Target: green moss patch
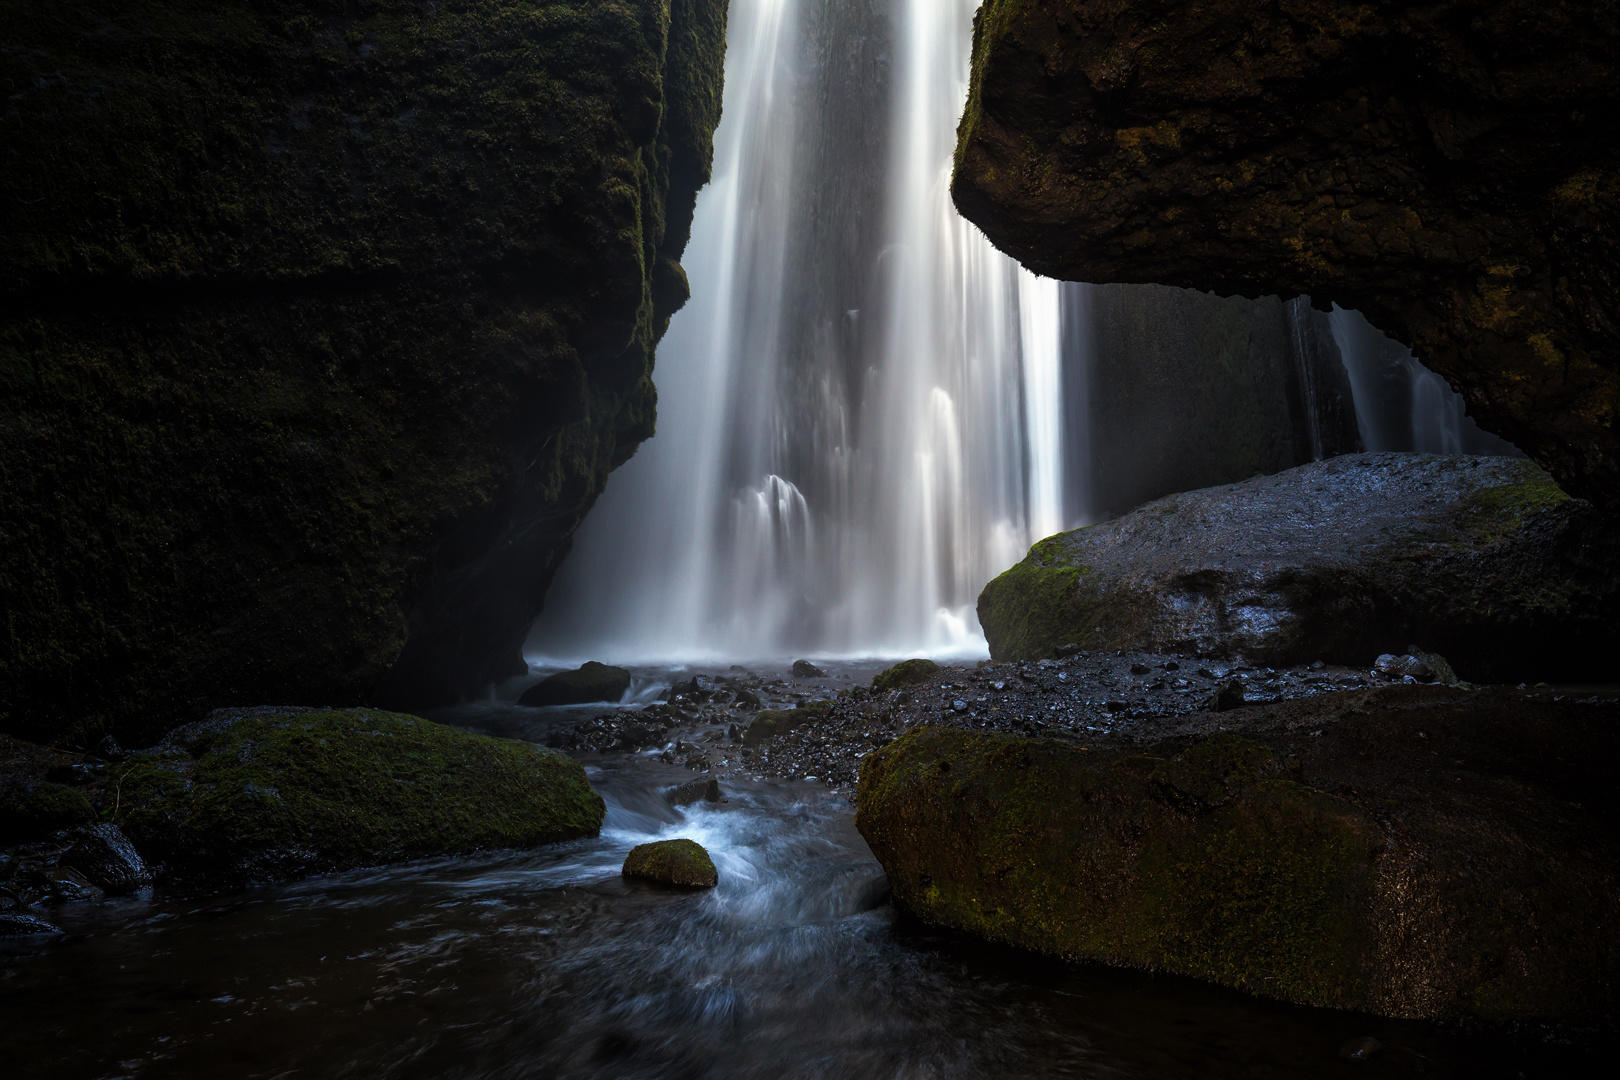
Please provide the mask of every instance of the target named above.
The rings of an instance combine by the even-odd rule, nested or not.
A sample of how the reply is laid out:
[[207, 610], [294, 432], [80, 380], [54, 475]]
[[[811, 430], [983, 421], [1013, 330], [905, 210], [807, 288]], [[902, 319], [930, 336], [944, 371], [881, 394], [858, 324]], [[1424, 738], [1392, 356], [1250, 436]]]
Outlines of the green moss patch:
[[116, 776], [109, 798], [114, 820], [143, 852], [180, 876], [264, 880], [431, 855], [541, 844], [597, 834], [605, 808], [578, 764], [560, 753], [523, 742], [472, 734], [410, 716], [371, 710], [258, 709], [223, 711], [173, 734], [161, 751], [133, 757]]
[[623, 876], [684, 888], [707, 888], [715, 886], [718, 881], [717, 871], [707, 851], [695, 841], [684, 838], [638, 845], [628, 855], [622, 867]]
[[933, 661], [922, 658], [913, 658], [893, 665], [878, 674], [872, 682], [872, 689], [877, 692], [885, 692], [925, 681], [940, 670], [939, 665]]

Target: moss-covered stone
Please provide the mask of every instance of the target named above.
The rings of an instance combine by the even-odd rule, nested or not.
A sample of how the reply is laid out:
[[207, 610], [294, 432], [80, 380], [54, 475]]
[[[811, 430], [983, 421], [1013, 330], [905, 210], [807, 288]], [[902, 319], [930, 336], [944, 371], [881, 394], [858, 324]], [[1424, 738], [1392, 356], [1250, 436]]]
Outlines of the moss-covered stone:
[[1476, 419], [1531, 454], [1572, 492], [1606, 506], [1620, 491], [1620, 368], [1612, 342], [1620, 287], [1620, 151], [1606, 118], [1620, 105], [1620, 28], [1607, 6], [1576, 2], [1440, 0], [1418, 6], [1383, 0], [1304, 0], [1261, 8], [1243, 1], [985, 0], [976, 21], [969, 95], [959, 127], [953, 193], [957, 205], [992, 241], [1040, 274], [1077, 281], [1165, 284], [1244, 296], [1308, 296], [1359, 310], [1461, 389]]
[[707, 851], [695, 841], [685, 838], [643, 844], [633, 848], [623, 864], [622, 875], [628, 878], [636, 878], [661, 884], [685, 888], [713, 888], [718, 882], [717, 871]]
[[790, 710], [764, 710], [758, 713], [742, 732], [742, 744], [747, 747], [756, 748], [773, 739], [814, 721], [831, 707], [831, 701], [813, 702]]
[[578, 669], [553, 674], [527, 690], [520, 697], [519, 704], [529, 706], [546, 706], [598, 702], [618, 702], [628, 690], [631, 682], [631, 674], [625, 669], [590, 660]]
[[[995, 659], [1028, 659], [1054, 655], [1067, 645], [1233, 656], [1279, 664], [1331, 661], [1363, 665], [1414, 640], [1447, 657], [1462, 676], [1475, 681], [1604, 677], [1620, 644], [1620, 626], [1608, 615], [1620, 601], [1619, 538], [1589, 504], [1566, 496], [1535, 463], [1523, 459], [1356, 453], [1243, 482], [1159, 499], [1114, 520], [1043, 540], [1019, 563], [989, 583], [979, 597], [978, 614]], [[1225, 709], [1242, 703], [1229, 695], [1210, 706]]]
[[1288, 704], [1277, 718], [1255, 717], [1253, 738], [1227, 735], [1147, 751], [920, 727], [865, 759], [857, 792], [857, 825], [886, 871], [896, 902], [924, 920], [1055, 956], [1186, 975], [1271, 998], [1406, 1017], [1575, 1020], [1601, 1016], [1612, 1006], [1620, 963], [1611, 795], [1601, 795], [1599, 774], [1612, 773], [1613, 711], [1516, 700], [1481, 707], [1460, 690], [1403, 691]]
[[606, 808], [577, 763], [560, 753], [523, 742], [472, 734], [407, 715], [370, 710], [267, 708], [217, 711], [204, 721], [177, 730], [157, 750], [143, 753], [120, 765], [104, 797], [107, 811], [147, 858], [162, 865], [171, 877], [268, 881], [417, 857], [503, 847], [524, 847], [597, 834]]
[[914, 658], [897, 663], [887, 668], [874, 677], [871, 687], [875, 692], [881, 693], [926, 681], [940, 670], [939, 665], [933, 661], [922, 658]]
[[0, 783], [0, 843], [42, 839], [57, 830], [93, 821], [95, 815], [90, 803], [82, 792], [64, 785], [42, 781]]
[[0, 118], [0, 412], [0, 725], [48, 741], [88, 741], [111, 725], [126, 743], [156, 737], [162, 724], [228, 700], [413, 701], [448, 698], [506, 674], [573, 531], [613, 469], [653, 430], [652, 347], [687, 291], [679, 265], [696, 190], [707, 178], [724, 52], [725, 0], [447, 0], [441, 4], [304, 2], [271, 4], [89, 0], [70, 9], [8, 3], [0, 80], [16, 88]]

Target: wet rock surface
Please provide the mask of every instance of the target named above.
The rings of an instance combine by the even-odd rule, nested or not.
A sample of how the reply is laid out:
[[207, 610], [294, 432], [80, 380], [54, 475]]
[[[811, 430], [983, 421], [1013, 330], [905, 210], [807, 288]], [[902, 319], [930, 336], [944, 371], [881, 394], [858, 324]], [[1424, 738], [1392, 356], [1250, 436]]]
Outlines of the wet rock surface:
[[1533, 462], [1507, 458], [1383, 453], [1346, 455], [1248, 481], [1164, 497], [1111, 521], [1048, 538], [983, 590], [977, 609], [994, 658], [1017, 659], [1055, 655], [1068, 648], [1140, 648], [1291, 664], [1320, 659], [1361, 665], [1412, 640], [1445, 656], [1463, 678], [1481, 681], [1606, 678], [1620, 644], [1620, 626], [1612, 616], [1620, 600], [1620, 549], [1611, 526], [1586, 502], [1567, 498]]
[[1219, 713], [1219, 734], [1180, 729], [1158, 740], [1024, 738], [942, 727], [916, 728], [866, 761], [858, 790], [857, 823], [889, 875], [896, 901], [926, 920], [1056, 955], [1183, 974], [1283, 1000], [1413, 1018], [1608, 1022], [1620, 970], [1620, 863], [1614, 832], [1620, 707], [1614, 699], [1401, 685]]
[[625, 860], [622, 871], [623, 876], [680, 888], [711, 888], [718, 884], [718, 874], [709, 854], [700, 844], [688, 839], [676, 839], [639, 845], [631, 850]]
[[617, 702], [631, 686], [631, 674], [622, 668], [591, 661], [574, 670], [556, 673], [545, 678], [525, 692], [519, 699], [520, 705], [537, 706], [563, 705], [596, 702]]

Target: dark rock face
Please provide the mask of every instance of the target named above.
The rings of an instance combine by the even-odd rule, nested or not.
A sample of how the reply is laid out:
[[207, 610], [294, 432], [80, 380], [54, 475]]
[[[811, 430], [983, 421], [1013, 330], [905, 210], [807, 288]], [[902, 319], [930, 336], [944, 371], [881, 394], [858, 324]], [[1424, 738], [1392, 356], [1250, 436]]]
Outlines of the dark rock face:
[[919, 727], [865, 761], [859, 782], [856, 822], [887, 874], [897, 902], [926, 920], [1054, 955], [1183, 974], [1283, 1000], [1411, 1018], [1594, 1019], [1613, 1007], [1620, 950], [1614, 831], [1615, 704], [1581, 704], [1435, 688], [1394, 687], [1230, 712], [1233, 733], [1142, 749]]
[[630, 687], [631, 675], [626, 669], [591, 661], [577, 669], [552, 675], [526, 690], [519, 699], [519, 704], [527, 706], [546, 706], [598, 702], [618, 702]]
[[560, 753], [525, 742], [474, 735], [410, 716], [369, 710], [258, 708], [215, 711], [208, 719], [175, 730], [163, 743], [121, 765], [115, 821], [169, 877], [226, 882], [282, 880], [310, 873], [489, 848], [530, 846], [597, 834], [605, 813], [603, 799], [588, 786], [582, 766]]
[[1351, 389], [1325, 316], [1299, 300], [1280, 305], [1275, 299], [1224, 298], [1165, 287], [1098, 286], [1087, 290], [1086, 322], [1092, 359], [1085, 416], [1071, 418], [1070, 430], [1087, 432], [1088, 502], [1098, 515], [1118, 514], [1157, 496], [1272, 473], [1319, 458], [1361, 450]]
[[1462, 677], [1476, 680], [1567, 677], [1606, 678], [1620, 637], [1612, 616], [1620, 593], [1614, 537], [1586, 502], [1566, 497], [1534, 463], [1520, 459], [1394, 454], [1348, 455], [1237, 484], [1165, 497], [1112, 521], [1049, 538], [984, 588], [978, 615], [996, 660], [1054, 656], [1069, 645], [1234, 656], [1276, 665], [1325, 660], [1361, 664], [1414, 640], [1448, 658]]
[[93, 2], [10, 14], [0, 71], [14, 92], [0, 111], [7, 161], [0, 188], [0, 596], [11, 629], [0, 638], [0, 728], [89, 743], [109, 724], [138, 743], [182, 717], [227, 700], [443, 700], [507, 673], [553, 571], [607, 475], [653, 430], [652, 348], [688, 292], [679, 259], [719, 111], [726, 4], [721, 0], [565, 0], [519, 5], [483, 0], [391, 5]]
[[1607, 504], [1620, 492], [1619, 377], [1613, 342], [1620, 327], [1620, 148], [1610, 129], [1620, 101], [1620, 16], [1610, 4], [1451, 0], [1416, 5], [1315, 0], [1260, 7], [1235, 0], [1189, 5], [1163, 0], [987, 0], [977, 17], [971, 94], [961, 123], [953, 191], [957, 204], [995, 243], [1038, 272], [1071, 280], [1158, 283], [1248, 295], [1299, 295], [1359, 310], [1461, 388], [1479, 422], [1525, 449], [1573, 492]]
[[123, 895], [152, 884], [153, 877], [138, 851], [118, 827], [109, 823], [101, 822], [74, 831], [72, 845], [62, 860], [82, 872], [92, 885], [109, 895]]
[[683, 888], [713, 888], [718, 882], [717, 871], [707, 851], [700, 845], [689, 839], [675, 839], [640, 845], [632, 849], [625, 860], [622, 870], [623, 876]]

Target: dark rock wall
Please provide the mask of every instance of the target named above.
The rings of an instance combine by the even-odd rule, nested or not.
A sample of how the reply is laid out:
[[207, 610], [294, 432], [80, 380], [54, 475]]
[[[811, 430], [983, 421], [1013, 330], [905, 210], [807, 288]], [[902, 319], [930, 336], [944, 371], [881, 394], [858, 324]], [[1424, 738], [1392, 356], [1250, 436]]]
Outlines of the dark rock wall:
[[1613, 4], [1454, 0], [1419, 3], [1290, 0], [1280, 3], [1089, 0], [987, 0], [978, 17], [971, 95], [960, 127], [954, 192], [958, 207], [999, 245], [1038, 272], [1074, 280], [1164, 283], [1248, 295], [1305, 295], [1360, 311], [1462, 390], [1480, 423], [1524, 448], [1573, 492], [1607, 503], [1620, 488], [1620, 443], [1614, 425], [1620, 387], [1615, 347], [1620, 249], [1620, 146], [1612, 132], [1620, 95], [1620, 9]]
[[1361, 449], [1350, 387], [1323, 315], [1298, 302], [1282, 305], [1272, 298], [1245, 300], [1154, 286], [1099, 286], [1088, 288], [1087, 317], [1091, 363], [1087, 416], [1069, 420], [1070, 431], [1089, 430], [1085, 458], [1071, 464], [1088, 472], [1092, 515], [1112, 516], [1167, 493], [1222, 484], [1283, 470], [1319, 458]]
[[653, 430], [652, 347], [688, 291], [678, 263], [720, 108], [725, 0], [587, 0], [304, 3], [103, 2], [43, 6], [5, 0], [0, 144], [0, 479], [0, 727], [43, 737], [86, 737], [102, 726], [150, 733], [214, 705], [262, 700], [337, 703], [376, 698], [421, 703], [471, 689], [509, 664], [571, 534], [607, 478]]

